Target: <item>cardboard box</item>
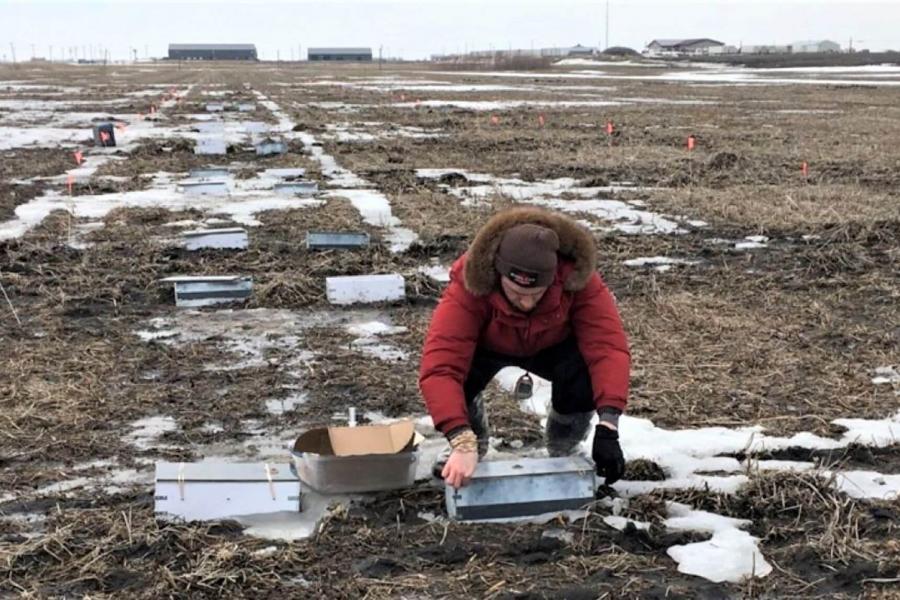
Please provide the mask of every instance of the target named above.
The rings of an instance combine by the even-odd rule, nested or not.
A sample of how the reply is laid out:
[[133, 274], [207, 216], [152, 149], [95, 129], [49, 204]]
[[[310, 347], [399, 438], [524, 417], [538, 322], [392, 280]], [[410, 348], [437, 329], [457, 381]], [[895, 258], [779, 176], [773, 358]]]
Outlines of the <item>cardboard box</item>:
[[352, 427], [326, 427], [313, 429], [302, 434], [295, 442], [292, 453], [295, 472], [304, 484], [321, 493], [354, 493], [398, 489], [410, 486], [414, 483], [418, 455], [417, 448], [418, 440], [412, 421], [403, 421], [389, 424]]

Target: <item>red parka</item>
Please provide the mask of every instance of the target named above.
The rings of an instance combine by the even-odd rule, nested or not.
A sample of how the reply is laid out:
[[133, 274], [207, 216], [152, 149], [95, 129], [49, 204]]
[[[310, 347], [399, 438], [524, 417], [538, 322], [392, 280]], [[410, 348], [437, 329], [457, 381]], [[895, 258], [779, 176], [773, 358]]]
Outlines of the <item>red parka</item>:
[[[480, 229], [468, 251], [453, 264], [450, 281], [433, 315], [423, 349], [419, 382], [426, 406], [437, 429], [445, 433], [468, 423], [463, 387], [476, 347], [511, 356], [526, 357], [563, 341], [573, 334], [590, 373], [596, 407], [609, 406], [623, 411], [627, 401], [630, 366], [628, 344], [613, 297], [595, 270], [596, 249], [592, 235], [568, 217], [535, 208], [518, 208], [496, 214]], [[559, 262], [555, 279], [533, 311], [524, 313], [514, 308], [500, 291], [499, 276], [493, 266], [494, 255], [505, 230], [522, 223], [534, 223], [554, 229], [560, 239]]]

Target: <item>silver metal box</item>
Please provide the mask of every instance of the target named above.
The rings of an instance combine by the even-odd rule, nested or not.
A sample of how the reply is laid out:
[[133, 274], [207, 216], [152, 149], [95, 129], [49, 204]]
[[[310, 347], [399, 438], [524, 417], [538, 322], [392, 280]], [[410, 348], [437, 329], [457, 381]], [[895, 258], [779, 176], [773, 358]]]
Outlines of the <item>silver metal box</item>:
[[209, 168], [191, 169], [189, 172], [189, 178], [198, 180], [221, 179], [227, 179], [230, 175], [230, 170], [226, 167], [207, 167]]
[[250, 297], [252, 289], [252, 278], [239, 276], [176, 276], [162, 279], [161, 282], [173, 283], [176, 306], [192, 308], [224, 303], [243, 301]]
[[222, 181], [197, 181], [184, 180], [178, 183], [181, 192], [191, 195], [206, 195], [223, 196], [228, 195], [228, 190], [226, 182]]
[[248, 245], [248, 234], [246, 230], [242, 228], [223, 228], [221, 229], [212, 229], [188, 231], [184, 232], [183, 235], [185, 248], [192, 251], [202, 249], [246, 249]]
[[155, 513], [162, 518], [179, 518], [188, 521], [220, 519], [239, 516], [287, 511], [296, 512], [301, 511], [300, 484], [288, 464], [244, 463], [164, 463], [156, 463], [155, 490]]
[[308, 249], [352, 249], [366, 247], [370, 244], [369, 234], [365, 232], [315, 232], [309, 231], [306, 237], [306, 245]]
[[273, 188], [276, 194], [293, 196], [296, 195], [313, 195], [318, 192], [318, 184], [314, 182], [281, 182], [275, 184]]
[[284, 142], [271, 140], [267, 139], [257, 143], [255, 146], [257, 155], [262, 156], [278, 154], [283, 154], [287, 152], [287, 146]]
[[563, 457], [559, 458], [527, 458], [511, 461], [492, 461], [479, 463], [468, 486], [457, 489], [445, 483], [445, 497], [448, 513], [453, 519], [474, 520], [523, 517], [564, 510], [580, 509], [593, 501], [596, 487], [593, 466], [583, 457]]

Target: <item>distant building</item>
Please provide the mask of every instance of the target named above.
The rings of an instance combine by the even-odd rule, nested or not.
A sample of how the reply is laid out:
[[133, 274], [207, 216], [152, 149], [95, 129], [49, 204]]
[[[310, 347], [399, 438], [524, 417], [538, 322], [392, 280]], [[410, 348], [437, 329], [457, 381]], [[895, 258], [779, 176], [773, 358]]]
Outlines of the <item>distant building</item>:
[[632, 48], [619, 46], [613, 46], [605, 49], [602, 54], [614, 56], [641, 56], [638, 52]]
[[168, 53], [168, 59], [173, 60], [257, 60], [257, 52], [254, 44], [169, 44]]
[[576, 57], [588, 57], [593, 56], [596, 52], [595, 48], [590, 47], [586, 47], [579, 44], [575, 44], [577, 45], [568, 49], [567, 56]]
[[715, 40], [707, 38], [694, 38], [690, 39], [656, 39], [650, 42], [645, 49], [644, 53], [649, 55], [674, 56], [687, 56], [717, 54], [721, 53], [724, 48], [725, 44]]
[[740, 48], [740, 54], [787, 54], [792, 52], [791, 46], [787, 45], [745, 45]]
[[371, 48], [351, 48], [308, 48], [308, 61], [372, 61], [372, 52]]
[[838, 43], [828, 40], [818, 40], [814, 41], [802, 41], [791, 44], [792, 53], [833, 53], [840, 52], [841, 48]]

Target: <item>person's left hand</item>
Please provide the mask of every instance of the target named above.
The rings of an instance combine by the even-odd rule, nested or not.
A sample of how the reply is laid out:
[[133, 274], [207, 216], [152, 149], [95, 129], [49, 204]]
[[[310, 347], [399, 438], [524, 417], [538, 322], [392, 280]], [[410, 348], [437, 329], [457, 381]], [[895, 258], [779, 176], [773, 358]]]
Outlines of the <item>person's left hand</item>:
[[618, 439], [617, 431], [601, 423], [596, 426], [593, 444], [592, 455], [595, 465], [597, 475], [605, 477], [605, 485], [611, 485], [621, 478], [625, 470], [625, 460]]

